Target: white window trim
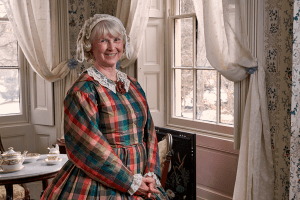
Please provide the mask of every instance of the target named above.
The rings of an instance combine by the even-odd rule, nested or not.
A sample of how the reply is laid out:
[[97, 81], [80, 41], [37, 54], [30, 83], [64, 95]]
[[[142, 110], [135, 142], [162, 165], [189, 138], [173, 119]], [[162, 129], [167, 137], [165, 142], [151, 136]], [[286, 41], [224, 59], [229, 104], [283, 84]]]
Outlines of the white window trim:
[[[260, 19], [264, 19], [264, 2], [257, 0], [247, 0], [246, 10], [247, 14], [247, 18], [246, 23], [247, 23], [246, 30], [248, 38], [248, 46], [252, 55], [258, 59], [261, 63], [265, 63], [264, 50], [264, 21]], [[239, 149], [240, 145], [244, 112], [246, 104], [246, 100], [250, 81], [249, 75], [247, 78], [235, 84], [235, 92], [234, 96], [235, 100], [234, 114], [234, 122], [235, 126], [234, 135], [234, 149]]]
[[[169, 17], [173, 11], [180, 5], [174, 5], [172, 9], [171, 5], [171, 1], [175, 0], [166, 0], [166, 12], [165, 23], [167, 26], [165, 33], [166, 43], [165, 53], [166, 57], [165, 62], [165, 66], [167, 66], [166, 73], [166, 81], [165, 81], [167, 89], [165, 95], [166, 114], [165, 115], [166, 123], [166, 127], [179, 129], [180, 130], [189, 131], [200, 134], [208, 136], [216, 136], [223, 139], [229, 139], [230, 141], [234, 141], [234, 148], [239, 150], [241, 135], [245, 104], [247, 96], [249, 84], [249, 77], [239, 82], [234, 84], [234, 127], [234, 135], [224, 134], [217, 129], [211, 129], [211, 130], [188, 127], [191, 122], [193, 127], [197, 125], [192, 122], [180, 119], [180, 121], [185, 122], [180, 124], [175, 117], [173, 121], [170, 120], [171, 116], [171, 110], [172, 108], [169, 102], [172, 100], [171, 93], [171, 86], [172, 70], [171, 68], [172, 54], [170, 51], [174, 47], [170, 47], [173, 42], [170, 36], [170, 32], [172, 29]], [[260, 60], [261, 63], [265, 63], [264, 52], [264, 33], [263, 35], [264, 27], [263, 20], [258, 20], [263, 18], [263, 5], [264, 3], [258, 0], [247, 0], [247, 31], [249, 46], [251, 53]], [[233, 128], [224, 126], [224, 130], [230, 129], [229, 131], [233, 132]], [[201, 124], [201, 122], [197, 122], [199, 126], [203, 127], [210, 123]], [[210, 127], [221, 126], [219, 125], [214, 125]]]
[[18, 60], [19, 68], [20, 88], [20, 114], [16, 114], [4, 115], [0, 116], [0, 126], [12, 125], [14, 124], [27, 123], [29, 122], [28, 109], [29, 108], [28, 103], [28, 86], [27, 88], [28, 82], [28, 76], [27, 69], [28, 63], [20, 47], [18, 45]]
[[[166, 71], [166, 82], [167, 90], [165, 99], [166, 99], [165, 106], [166, 104], [166, 126], [169, 127], [192, 132], [202, 134], [221, 137], [233, 141], [233, 137], [234, 129], [232, 125], [221, 124], [217, 124], [208, 122], [200, 121], [194, 121], [187, 119], [182, 118], [173, 116], [173, 109], [172, 107], [174, 100], [172, 97], [173, 92], [173, 87], [172, 82], [173, 84], [172, 68], [174, 59], [173, 55], [174, 45], [173, 39], [174, 37], [174, 24], [173, 22], [174, 18], [196, 17], [196, 14], [186, 14], [179, 17], [175, 15], [171, 16], [169, 15], [175, 11], [172, 11], [176, 8], [171, 8], [171, 0], [166, 3], [167, 12], [166, 21], [167, 28], [165, 32], [166, 52], [166, 60], [165, 60], [167, 68]], [[175, 7], [179, 5], [174, 5]]]

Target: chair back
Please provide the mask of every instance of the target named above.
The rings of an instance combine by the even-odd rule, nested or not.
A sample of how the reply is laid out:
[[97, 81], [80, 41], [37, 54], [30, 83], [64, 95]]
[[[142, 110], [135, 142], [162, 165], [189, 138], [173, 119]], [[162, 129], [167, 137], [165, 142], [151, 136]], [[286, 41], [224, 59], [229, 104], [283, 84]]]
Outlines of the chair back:
[[165, 183], [167, 179], [167, 174], [168, 176], [170, 161], [171, 163], [172, 151], [173, 139], [171, 134], [169, 133], [167, 133], [164, 137], [158, 144], [160, 153], [161, 171], [161, 184], [163, 188], [165, 187]]
[[2, 143], [1, 136], [0, 134], [0, 150], [2, 154], [5, 150]]
[[[14, 200], [15, 198], [18, 199], [29, 200], [30, 198], [29, 190], [25, 183], [23, 183], [19, 184], [11, 185], [12, 189], [14, 193], [13, 192], [13, 197], [15, 197]], [[4, 151], [5, 153], [5, 150], [2, 143], [1, 134], [0, 136], [0, 147], [1, 155]], [[6, 192], [5, 191], [5, 195], [2, 195], [4, 194], [0, 192], [0, 197], [3, 196], [1, 195], [6, 196]], [[5, 198], [9, 199], [11, 198], [7, 197]], [[2, 188], [3, 189], [5, 190], [6, 189]], [[1, 197], [0, 199], [2, 199]]]

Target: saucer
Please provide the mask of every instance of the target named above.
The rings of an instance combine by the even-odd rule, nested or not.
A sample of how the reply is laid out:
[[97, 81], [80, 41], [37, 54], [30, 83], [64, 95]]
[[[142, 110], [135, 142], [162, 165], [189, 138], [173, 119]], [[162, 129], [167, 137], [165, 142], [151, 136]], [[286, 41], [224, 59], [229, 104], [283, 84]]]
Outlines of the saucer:
[[0, 172], [6, 173], [7, 172], [13, 172], [18, 171], [24, 168], [26, 166], [21, 166], [20, 168], [11, 170], [6, 170], [0, 169]]
[[48, 160], [47, 158], [43, 160], [49, 164], [56, 164], [58, 162], [62, 161], [62, 158], [58, 158], [57, 160]]
[[40, 156], [40, 154], [36, 153], [27, 153], [25, 158], [24, 162], [33, 162], [37, 160]]

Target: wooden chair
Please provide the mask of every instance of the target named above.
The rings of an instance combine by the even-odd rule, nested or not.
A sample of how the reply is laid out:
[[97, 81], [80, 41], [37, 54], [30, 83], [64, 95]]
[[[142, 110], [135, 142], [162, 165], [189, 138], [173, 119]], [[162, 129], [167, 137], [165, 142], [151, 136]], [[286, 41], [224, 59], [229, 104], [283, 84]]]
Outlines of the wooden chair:
[[[25, 184], [16, 184], [14, 185], [13, 186], [13, 200], [21, 200], [19, 199], [26, 200], [30, 200], [29, 190]], [[1, 185], [0, 188], [0, 200], [2, 200], [6, 199], [6, 189], [4, 185]], [[0, 134], [0, 150], [2, 154], [5, 150], [2, 143], [1, 136]]]
[[168, 134], [159, 142], [158, 143], [159, 153], [160, 159], [161, 177], [161, 184], [164, 189], [165, 185], [167, 178], [168, 173], [172, 155], [172, 149], [173, 141], [172, 136], [170, 133], [166, 133]]

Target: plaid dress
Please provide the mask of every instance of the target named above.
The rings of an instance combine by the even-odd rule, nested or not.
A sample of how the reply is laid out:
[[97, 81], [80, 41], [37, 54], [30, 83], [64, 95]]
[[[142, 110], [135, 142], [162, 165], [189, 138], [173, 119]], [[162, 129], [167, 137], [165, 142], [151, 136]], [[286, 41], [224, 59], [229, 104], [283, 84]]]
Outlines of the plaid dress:
[[[127, 192], [130, 187], [133, 180], [133, 175], [138, 173], [143, 175], [149, 172], [153, 172], [160, 178], [159, 158], [156, 134], [154, 126], [146, 100], [145, 94], [140, 85], [133, 79], [129, 77], [130, 83], [128, 91], [123, 95], [119, 93], [115, 93], [102, 85], [86, 72], [84, 72], [73, 85], [66, 96], [64, 103], [64, 108], [65, 116], [64, 120], [66, 149], [69, 160], [63, 167], [44, 192], [42, 199], [90, 199], [113, 200], [131, 200], [136, 199], [140, 200], [144, 198], [135, 195], [131, 196]], [[156, 195], [156, 199], [164, 199], [166, 195], [162, 188], [158, 188], [162, 194]]]

